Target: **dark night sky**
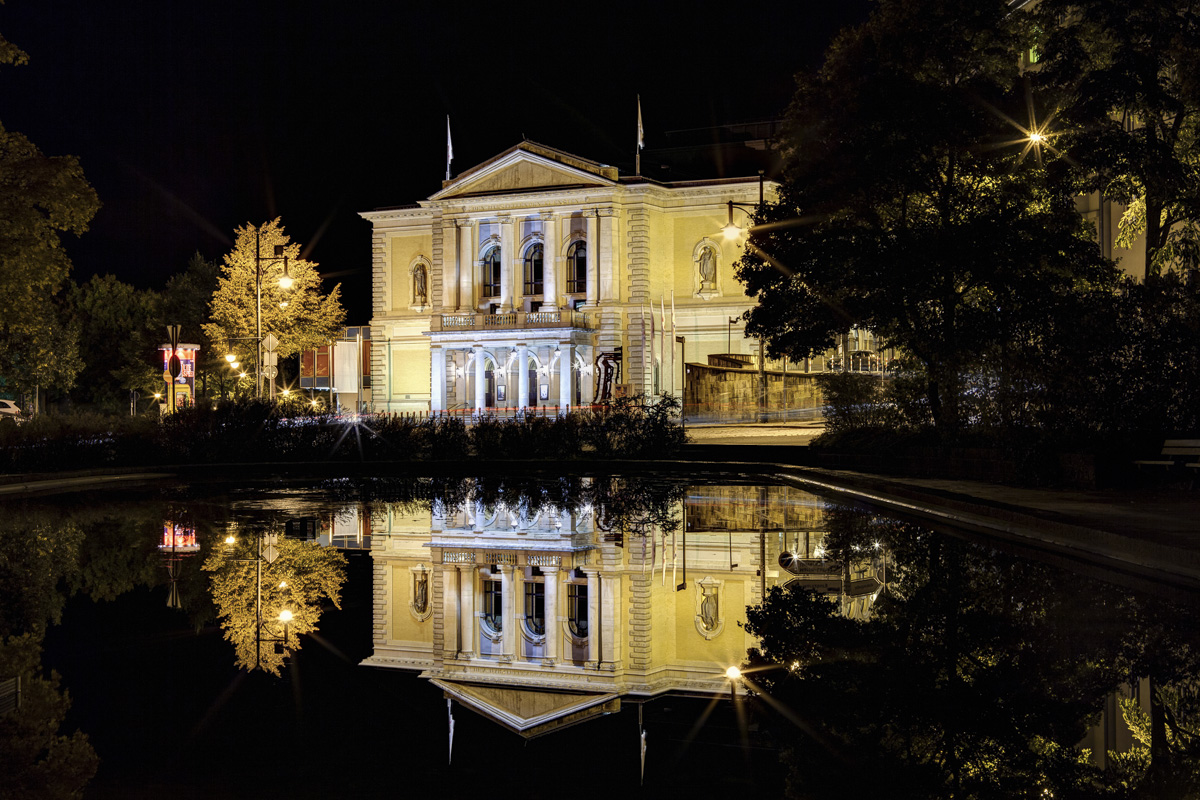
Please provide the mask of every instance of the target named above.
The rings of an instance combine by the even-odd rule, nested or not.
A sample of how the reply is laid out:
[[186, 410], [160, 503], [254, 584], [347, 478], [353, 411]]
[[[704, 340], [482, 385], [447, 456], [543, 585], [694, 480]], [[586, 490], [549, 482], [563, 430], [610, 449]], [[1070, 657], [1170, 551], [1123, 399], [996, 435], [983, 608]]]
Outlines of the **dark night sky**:
[[618, 2], [581, 5], [456, 2], [311, 2], [195, 0], [9, 0], [0, 7], [0, 33], [30, 54], [30, 65], [0, 69], [0, 119], [8, 129], [26, 134], [48, 155], [76, 154], [104, 205], [86, 235], [69, 246], [79, 280], [107, 271], [139, 286], [158, 288], [196, 251], [217, 260], [229, 249], [235, 225], [278, 216], [331, 283], [341, 280], [351, 325], [369, 318], [370, 227], [355, 212], [416, 201], [437, 191], [444, 176], [445, 116], [451, 115], [455, 175], [518, 143], [522, 137], [631, 170], [636, 132], [636, 95], [640, 94], [648, 149], [663, 141], [667, 131], [774, 118], [787, 105], [795, 71], [814, 65], [835, 29], [864, 17], [868, 0], [673, 4]]

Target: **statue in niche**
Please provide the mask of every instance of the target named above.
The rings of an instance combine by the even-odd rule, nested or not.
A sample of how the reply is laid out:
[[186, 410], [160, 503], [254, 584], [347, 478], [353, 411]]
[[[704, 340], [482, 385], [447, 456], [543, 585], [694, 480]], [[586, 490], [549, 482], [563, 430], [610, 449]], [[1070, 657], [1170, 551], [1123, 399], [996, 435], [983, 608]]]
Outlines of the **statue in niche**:
[[705, 587], [700, 610], [701, 624], [705, 631], [711, 632], [716, 629], [718, 622], [718, 601], [716, 587]]
[[696, 582], [696, 606], [695, 623], [697, 632], [707, 640], [712, 640], [722, 633], [724, 626], [724, 620], [721, 616], [720, 597], [722, 582], [711, 577], [707, 577]]
[[701, 250], [697, 258], [699, 273], [701, 280], [700, 291], [711, 291], [715, 290], [716, 253], [714, 248], [705, 245]]
[[414, 304], [422, 306], [427, 305], [427, 280], [426, 269], [424, 265], [417, 265], [413, 271], [413, 292]]
[[422, 569], [415, 575], [414, 596], [413, 604], [414, 610], [419, 616], [425, 614], [428, 608], [428, 572]]

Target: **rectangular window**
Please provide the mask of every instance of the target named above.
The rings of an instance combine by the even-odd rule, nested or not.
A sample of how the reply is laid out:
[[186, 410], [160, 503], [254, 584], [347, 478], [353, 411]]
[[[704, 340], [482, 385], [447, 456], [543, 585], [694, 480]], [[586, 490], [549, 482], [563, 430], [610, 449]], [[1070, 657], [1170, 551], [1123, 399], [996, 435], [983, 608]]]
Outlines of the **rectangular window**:
[[582, 638], [588, 636], [588, 588], [587, 584], [570, 583], [568, 587], [568, 620], [571, 631], [575, 636]]
[[502, 588], [502, 582], [498, 580], [484, 579], [483, 584], [483, 602], [485, 622], [495, 631], [502, 631], [503, 621]]
[[545, 603], [544, 584], [540, 582], [530, 581], [524, 583], [525, 607], [525, 618], [529, 632], [534, 635], [543, 635], [545, 631]]

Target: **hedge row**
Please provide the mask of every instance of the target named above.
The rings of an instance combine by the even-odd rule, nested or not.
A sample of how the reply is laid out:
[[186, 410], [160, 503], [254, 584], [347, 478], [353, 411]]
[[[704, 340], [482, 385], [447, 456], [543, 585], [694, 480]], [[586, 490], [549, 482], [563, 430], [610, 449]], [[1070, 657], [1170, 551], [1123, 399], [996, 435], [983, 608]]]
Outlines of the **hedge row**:
[[364, 461], [557, 460], [671, 457], [687, 438], [679, 424], [678, 401], [665, 396], [652, 405], [623, 399], [590, 411], [572, 412], [558, 417], [482, 418], [466, 421], [457, 417], [432, 417], [421, 419], [385, 414], [342, 417], [331, 415], [288, 416], [269, 403], [250, 400], [193, 408], [166, 418], [115, 418], [88, 414], [39, 416], [20, 425], [0, 420], [0, 472], [16, 473], [173, 464]]

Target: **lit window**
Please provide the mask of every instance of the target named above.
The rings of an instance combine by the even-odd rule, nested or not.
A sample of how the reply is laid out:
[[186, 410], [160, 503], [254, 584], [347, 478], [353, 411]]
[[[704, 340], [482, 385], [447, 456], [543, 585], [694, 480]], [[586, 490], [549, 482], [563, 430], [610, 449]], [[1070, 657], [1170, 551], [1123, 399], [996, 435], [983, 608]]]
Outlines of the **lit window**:
[[588, 636], [588, 585], [572, 583], [568, 585], [568, 620], [570, 629], [573, 635], [583, 638]]
[[586, 294], [587, 270], [587, 261], [586, 244], [582, 242], [574, 242], [568, 251], [567, 258], [567, 293], [574, 294]]
[[492, 247], [482, 259], [482, 271], [481, 280], [483, 297], [488, 298], [501, 296], [501, 284], [502, 280], [501, 269], [501, 252], [499, 247]]
[[527, 250], [524, 261], [524, 295], [543, 295], [543, 245], [535, 244]]
[[545, 600], [544, 583], [535, 581], [528, 581], [524, 583], [525, 606], [525, 617], [528, 633], [538, 636], [545, 634]]
[[500, 580], [484, 579], [482, 588], [483, 593], [484, 619], [488, 626], [497, 633], [503, 630], [502, 584]]

